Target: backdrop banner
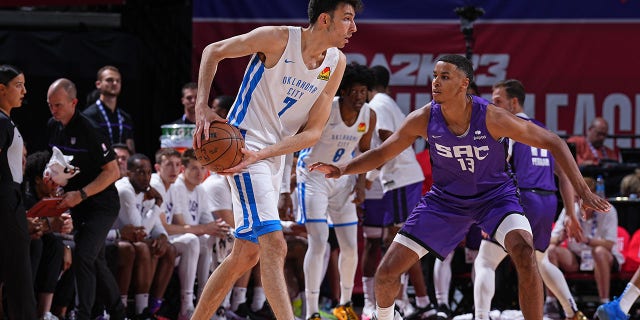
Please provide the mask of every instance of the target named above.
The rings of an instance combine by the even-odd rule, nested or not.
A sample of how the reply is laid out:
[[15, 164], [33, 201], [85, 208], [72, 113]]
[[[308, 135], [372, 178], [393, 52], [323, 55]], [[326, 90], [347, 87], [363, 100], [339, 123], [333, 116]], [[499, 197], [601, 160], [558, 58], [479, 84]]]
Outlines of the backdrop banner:
[[[476, 70], [475, 77], [482, 96], [490, 99], [492, 85], [497, 81], [513, 78], [521, 80], [527, 91], [525, 109], [528, 114], [545, 123], [548, 128], [562, 136], [585, 134], [589, 123], [595, 116], [602, 116], [609, 121], [611, 135], [640, 135], [640, 90], [636, 84], [640, 67], [640, 60], [635, 58], [640, 49], [640, 43], [635, 40], [640, 32], [640, 1], [600, 1], [587, 7], [580, 2], [544, 0], [532, 2], [476, 1], [421, 1], [399, 0], [389, 7], [385, 1], [366, 1], [364, 11], [356, 17], [358, 30], [343, 50], [350, 60], [369, 66], [382, 65], [391, 70], [392, 95], [406, 113], [431, 101], [430, 88], [434, 63], [440, 55], [452, 53], [466, 54], [465, 41], [455, 8], [470, 5], [483, 8], [486, 13], [473, 24], [474, 45], [472, 59]], [[249, 0], [225, 1], [195, 0], [193, 26], [193, 71], [196, 76], [202, 51], [207, 44], [248, 31], [261, 25], [308, 25], [306, 17], [306, 1], [275, 0], [266, 2]], [[217, 94], [235, 94], [249, 58], [221, 62], [214, 85]], [[619, 147], [640, 147], [640, 139], [618, 138], [615, 142]]]

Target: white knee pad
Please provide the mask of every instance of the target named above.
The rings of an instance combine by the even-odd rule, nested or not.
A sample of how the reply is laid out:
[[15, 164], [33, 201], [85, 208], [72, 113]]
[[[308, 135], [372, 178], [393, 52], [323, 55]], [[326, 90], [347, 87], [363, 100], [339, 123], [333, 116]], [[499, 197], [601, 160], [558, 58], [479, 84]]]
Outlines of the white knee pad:
[[507, 216], [498, 227], [495, 233], [495, 239], [501, 246], [505, 247], [505, 238], [508, 233], [513, 230], [520, 229], [527, 231], [531, 234], [532, 233], [530, 224], [528, 220], [525, 216], [520, 214], [515, 213]]

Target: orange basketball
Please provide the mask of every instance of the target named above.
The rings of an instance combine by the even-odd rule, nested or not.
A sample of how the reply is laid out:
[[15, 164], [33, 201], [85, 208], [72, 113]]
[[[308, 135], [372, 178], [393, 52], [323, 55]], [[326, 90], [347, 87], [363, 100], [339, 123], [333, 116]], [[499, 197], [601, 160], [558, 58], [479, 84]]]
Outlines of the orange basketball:
[[205, 141], [204, 136], [201, 141], [201, 147], [195, 149], [195, 154], [199, 162], [210, 170], [215, 172], [222, 171], [237, 165], [242, 161], [243, 157], [241, 149], [245, 147], [244, 139], [238, 128], [225, 123], [215, 122], [210, 125], [209, 134], [209, 139]]

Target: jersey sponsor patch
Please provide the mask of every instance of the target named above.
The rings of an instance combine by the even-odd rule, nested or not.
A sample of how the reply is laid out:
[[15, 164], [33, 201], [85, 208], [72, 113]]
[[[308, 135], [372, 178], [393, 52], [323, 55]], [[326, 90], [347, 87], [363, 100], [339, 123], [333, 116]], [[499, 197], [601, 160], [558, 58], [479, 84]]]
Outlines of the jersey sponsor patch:
[[360, 122], [362, 123], [359, 123], [357, 128], [357, 132], [365, 132], [366, 128], [366, 124], [364, 122]]
[[330, 68], [331, 67], [325, 67], [318, 76], [317, 79], [324, 80], [324, 81], [328, 81], [331, 73]]

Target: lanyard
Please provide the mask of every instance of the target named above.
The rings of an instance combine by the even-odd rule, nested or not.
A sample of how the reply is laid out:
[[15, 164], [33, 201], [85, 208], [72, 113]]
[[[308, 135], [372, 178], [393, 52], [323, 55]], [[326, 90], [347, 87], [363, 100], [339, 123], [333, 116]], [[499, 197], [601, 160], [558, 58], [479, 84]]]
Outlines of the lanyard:
[[595, 237], [597, 229], [598, 221], [598, 217], [596, 212], [595, 211], [592, 213], [591, 222], [591, 236], [592, 238]]
[[[114, 143], [113, 136], [113, 130], [108, 116], [107, 115], [103, 105], [102, 106], [102, 102], [98, 99], [96, 102], [97, 105], [102, 114], [105, 121], [107, 125], [108, 130], [110, 139], [112, 144]], [[116, 108], [116, 111], [118, 120], [119, 134], [119, 138], [118, 142], [122, 142], [123, 128], [124, 118], [118, 108]]]
[[[597, 150], [596, 150], [590, 142], [588, 142], [589, 147], [596, 160], [599, 160], [600, 158], [600, 157]], [[605, 150], [603, 145], [600, 151], [601, 151], [603, 156], [602, 158], [607, 158], [606, 148]]]

